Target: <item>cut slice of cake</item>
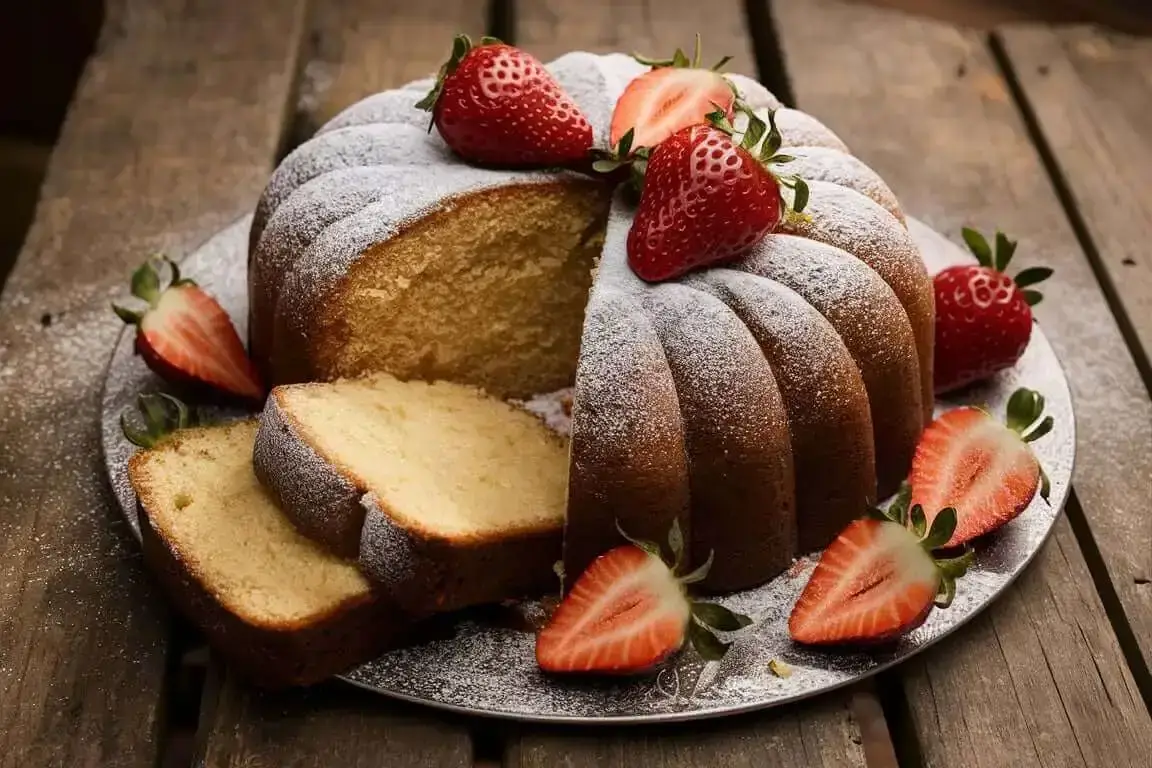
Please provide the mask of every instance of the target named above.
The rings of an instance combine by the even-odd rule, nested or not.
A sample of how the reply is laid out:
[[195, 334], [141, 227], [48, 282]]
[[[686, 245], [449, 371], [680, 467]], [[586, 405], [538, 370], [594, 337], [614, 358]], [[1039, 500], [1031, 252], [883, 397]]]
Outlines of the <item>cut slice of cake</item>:
[[256, 473], [300, 530], [345, 557], [358, 557], [363, 571], [403, 608], [412, 612], [443, 611], [543, 592], [556, 586], [553, 565], [560, 557], [567, 484], [568, 457], [565, 442], [534, 415], [468, 386], [444, 382], [403, 381], [382, 373], [369, 378], [275, 387], [266, 404], [253, 454]]
[[205, 632], [211, 643], [237, 672], [262, 686], [274, 688], [314, 683], [378, 656], [408, 623], [401, 613], [376, 595], [355, 564], [340, 558], [303, 536], [286, 519], [252, 472], [251, 458], [258, 422], [249, 420], [216, 426], [183, 429], [131, 457], [128, 474], [138, 499], [144, 558], [176, 605]]

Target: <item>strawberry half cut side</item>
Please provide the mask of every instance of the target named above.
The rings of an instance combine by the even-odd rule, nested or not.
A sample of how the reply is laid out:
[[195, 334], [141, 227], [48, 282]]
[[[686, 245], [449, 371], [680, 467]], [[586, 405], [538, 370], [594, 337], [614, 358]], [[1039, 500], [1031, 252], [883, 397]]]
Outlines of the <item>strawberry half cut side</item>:
[[658, 544], [634, 539], [601, 555], [588, 567], [565, 596], [536, 640], [536, 656], [539, 667], [547, 672], [625, 675], [649, 672], [677, 653], [689, 641], [706, 661], [722, 658], [731, 644], [716, 637], [715, 631], [734, 632], [750, 625], [751, 620], [716, 603], [694, 602], [687, 597], [686, 586], [704, 579], [711, 564], [711, 558], [699, 568], [683, 576], [677, 574], [683, 559], [683, 540], [678, 524], [674, 524], [668, 540], [675, 559], [671, 565], [664, 560]]
[[951, 537], [957, 519], [953, 509], [938, 511], [929, 530], [922, 510], [914, 509], [913, 515], [918, 522], [911, 530], [904, 522], [876, 509], [870, 516], [850, 523], [823, 553], [789, 618], [789, 634], [795, 642], [812, 645], [868, 645], [893, 641], [922, 625], [934, 607], [948, 608], [955, 596], [955, 580], [965, 573], [973, 557], [970, 551], [952, 559], [936, 559], [931, 552]]
[[[132, 274], [131, 294], [146, 303], [146, 309], [136, 310], [113, 304], [113, 310], [125, 323], [136, 327], [135, 348], [152, 371], [171, 383], [206, 387], [246, 401], [262, 401], [266, 390], [229, 317], [217, 301], [191, 280], [181, 277], [178, 266], [163, 256], [145, 263]], [[162, 288], [158, 266], [167, 266], [170, 276], [168, 285]]]
[[1038, 490], [1046, 502], [1049, 494], [1049, 481], [1029, 444], [1049, 433], [1054, 423], [1051, 416], [1043, 416], [1044, 397], [1033, 390], [1021, 387], [1012, 394], [1007, 407], [1007, 422], [1003, 423], [982, 409], [969, 406], [947, 411], [926, 428], [915, 450], [910, 477], [910, 503], [928, 510], [955, 507], [958, 521], [953, 535], [946, 546], [956, 546], [996, 530], [1024, 511]]
[[696, 35], [694, 55], [691, 59], [679, 48], [670, 59], [653, 59], [634, 53], [635, 60], [653, 68], [630, 82], [617, 102], [611, 119], [609, 141], [620, 157], [627, 157], [627, 152], [620, 151], [620, 142], [626, 133], [633, 131], [632, 148], [655, 147], [667, 138], [685, 127], [703, 122], [707, 114], [719, 108], [731, 118], [737, 94], [733, 85], [719, 71], [732, 57], [725, 57], [708, 70], [701, 65], [700, 36]]

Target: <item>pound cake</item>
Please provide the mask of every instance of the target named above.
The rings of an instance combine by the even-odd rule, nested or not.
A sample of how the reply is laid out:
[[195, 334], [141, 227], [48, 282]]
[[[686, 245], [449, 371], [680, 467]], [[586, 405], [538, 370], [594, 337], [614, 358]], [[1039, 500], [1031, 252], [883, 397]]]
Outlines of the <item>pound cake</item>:
[[251, 457], [257, 430], [256, 419], [224, 425], [181, 429], [153, 447], [134, 454], [129, 463], [129, 477], [137, 496], [144, 558], [176, 605], [207, 634], [209, 640], [240, 674], [265, 687], [275, 688], [314, 683], [376, 657], [402, 634], [409, 621], [387, 601], [379, 598], [357, 567], [298, 533], [253, 474]]
[[[661, 283], [644, 282], [628, 266], [625, 240], [637, 209], [602, 179], [573, 171], [492, 169], [470, 165], [450, 150], [413, 101], [427, 83], [378, 94], [348, 108], [283, 161], [260, 202], [251, 233], [249, 284], [251, 354], [274, 385], [332, 381], [384, 372], [403, 380], [447, 381], [483, 389], [496, 398], [524, 398], [574, 385], [562, 549], [565, 572], [578, 575], [596, 556], [620, 542], [619, 525], [635, 536], [663, 540], [673, 519], [679, 521], [693, 565], [715, 554], [705, 587], [724, 591], [756, 586], [783, 571], [797, 555], [824, 546], [864, 505], [892, 492], [904, 477], [932, 404], [933, 290], [892, 190], [817, 118], [787, 107], [751, 79], [728, 75], [739, 98], [759, 116], [772, 113], [796, 172], [808, 179], [808, 205], [735, 261]], [[650, 70], [629, 56], [573, 53], [553, 61], [547, 68], [587, 118], [598, 148], [607, 148], [613, 108], [631, 81]], [[407, 579], [408, 559], [395, 557], [396, 537], [377, 537], [363, 525], [357, 556], [382, 581]], [[362, 519], [353, 513], [313, 523], [297, 515], [302, 532], [351, 555]], [[269, 487], [286, 486], [298, 463], [291, 452], [275, 460], [257, 459]], [[284, 432], [284, 393], [310, 391], [286, 387], [271, 399], [265, 428]], [[562, 551], [555, 551], [524, 567], [540, 570]]]
[[567, 458], [564, 443], [536, 416], [468, 386], [445, 382], [401, 381], [385, 373], [357, 380], [276, 387], [268, 398], [252, 455], [256, 472], [297, 527], [343, 557], [358, 558], [361, 568], [398, 606], [415, 613], [442, 611], [540, 593], [557, 583], [552, 568], [559, 554], [566, 490]]

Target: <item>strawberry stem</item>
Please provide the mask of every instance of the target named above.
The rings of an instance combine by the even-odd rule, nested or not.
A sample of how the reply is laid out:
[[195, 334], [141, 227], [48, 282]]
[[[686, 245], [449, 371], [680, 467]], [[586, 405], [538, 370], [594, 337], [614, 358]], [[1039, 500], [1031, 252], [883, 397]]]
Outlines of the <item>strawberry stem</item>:
[[180, 400], [170, 395], [161, 392], [153, 394], [140, 394], [137, 399], [137, 406], [143, 425], [143, 429], [134, 425], [128, 419], [130, 408], [121, 413], [120, 423], [123, 434], [131, 443], [144, 448], [151, 448], [175, 431], [194, 425], [197, 421], [195, 414]]
[[[670, 67], [677, 68], [702, 68], [702, 58], [701, 35], [697, 33], [694, 39], [693, 55], [691, 59], [681, 48], [677, 48], [671, 58], [654, 58], [646, 56], [637, 52], [633, 52], [632, 57], [639, 63], [654, 69]], [[733, 57], [724, 55], [716, 64], [711, 67], [711, 71], [719, 72]]]

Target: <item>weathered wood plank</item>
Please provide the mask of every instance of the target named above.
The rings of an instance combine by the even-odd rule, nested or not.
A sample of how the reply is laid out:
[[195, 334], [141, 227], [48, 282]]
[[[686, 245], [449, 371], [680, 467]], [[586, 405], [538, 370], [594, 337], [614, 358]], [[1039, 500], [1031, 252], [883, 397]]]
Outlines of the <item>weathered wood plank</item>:
[[[603, 733], [581, 735], [545, 730], [523, 729], [514, 740], [507, 757], [509, 766], [594, 765], [793, 765], [856, 766], [865, 763], [859, 725], [851, 718], [852, 694], [838, 691], [817, 704], [777, 714], [753, 714], [727, 725], [616, 733], [607, 739]], [[558, 0], [517, 4], [515, 43], [546, 61], [571, 50], [638, 52], [668, 56], [677, 47], [690, 47], [695, 33], [700, 32], [707, 61], [730, 55], [734, 56], [727, 70], [756, 76], [756, 60], [746, 22], [744, 3], [737, 0], [719, 0], [710, 4], [707, 13], [701, 14], [697, 5], [681, 0], [654, 5], [613, 3], [603, 0], [574, 4]], [[890, 755], [892, 751], [883, 717], [871, 688], [862, 688], [855, 694], [869, 717], [869, 755]]]
[[[570, 768], [656, 766], [663, 768], [764, 768], [806, 766], [825, 768], [863, 768], [866, 764], [860, 729], [851, 712], [850, 695], [838, 692], [801, 705], [683, 726], [635, 727], [624, 729], [523, 729], [509, 737], [504, 768], [549, 768], [566, 765]], [[867, 763], [875, 768], [886, 768], [885, 763]]]
[[708, 3], [707, 13], [701, 13], [699, 4], [681, 0], [658, 3], [613, 3], [602, 0], [574, 3], [567, 0], [535, 0], [516, 4], [516, 43], [545, 61], [574, 50], [584, 50], [597, 53], [637, 52], [656, 57], [670, 56], [677, 46], [690, 52], [694, 34], [700, 32], [705, 60], [709, 66], [724, 55], [734, 56], [727, 71], [755, 74], [756, 60], [746, 25], [744, 3], [739, 0], [718, 0]]
[[[1147, 488], [1147, 436], [1152, 428], [1152, 407], [1089, 264], [1080, 249], [982, 36], [911, 17], [827, 0], [776, 0], [773, 6], [797, 103], [824, 120], [889, 181], [909, 212], [956, 239], [961, 225], [1001, 229], [1020, 239], [1020, 266], [1043, 261], [1057, 269], [1037, 314], [1065, 364], [1076, 397], [1081, 448], [1074, 485], [1086, 510], [1111, 503], [1131, 503], [1133, 496], [1104, 496], [1096, 490], [1104, 485]], [[911, 665], [905, 687], [926, 762], [931, 766], [1144, 765], [1152, 747], [1152, 727], [1069, 525], [1061, 519], [1055, 538], [1016, 585], [984, 616], [953, 640]], [[1127, 514], [1140, 517], [1145, 506], [1127, 506]]]
[[481, 0], [445, 0], [437, 2], [412, 2], [408, 0], [330, 0], [313, 4], [311, 23], [311, 44], [303, 74], [297, 111], [297, 140], [302, 140], [350, 104], [375, 92], [434, 74], [450, 52], [454, 33], [467, 33], [475, 39], [486, 33], [488, 3]]
[[[202, 744], [200, 757], [204, 768], [248, 768], [252, 766], [275, 766], [279, 768], [310, 768], [336, 766], [347, 768], [473, 768], [472, 747], [468, 733], [458, 718], [399, 703], [338, 683], [324, 684], [305, 691], [271, 694], [250, 692], [231, 680], [225, 680], [218, 699], [206, 712], [205, 731], [212, 735]], [[207, 700], [212, 700], [210, 683]]]
[[[1013, 71], [1059, 173], [1061, 186], [1076, 208], [1116, 308], [1123, 317], [1146, 386], [1152, 386], [1152, 260], [1146, 244], [1152, 239], [1152, 196], [1147, 172], [1152, 162], [1152, 40], [1124, 37], [1086, 28], [1055, 29], [1017, 26], [1004, 28], [999, 35]], [[1152, 508], [1152, 430], [1148, 408], [1130, 412], [1121, 396], [1140, 397], [1123, 355], [1117, 363], [1098, 372], [1092, 384], [1096, 395], [1095, 410], [1108, 418], [1094, 418], [1084, 425], [1085, 444], [1094, 446], [1093, 455], [1083, 458], [1076, 486], [1095, 539], [1147, 665], [1152, 667], [1152, 517], [1139, 511]], [[1127, 374], [1116, 383], [1113, 371], [1119, 364]], [[1097, 362], [1119, 349], [1101, 350]], [[1086, 381], [1079, 394], [1090, 391]]]
[[[346, 686], [332, 686], [314, 694], [261, 694], [217, 671], [224, 679], [218, 694], [206, 691], [203, 744], [208, 766], [289, 765], [300, 766], [327, 766], [340, 762], [350, 765], [444, 766], [471, 765], [471, 743], [466, 726], [458, 720], [448, 721], [430, 710], [381, 703]], [[310, 24], [312, 49], [303, 67], [304, 78], [296, 122], [304, 137], [350, 104], [368, 95], [435, 72], [450, 50], [453, 33], [460, 31], [479, 36], [485, 32], [486, 3], [462, 0], [445, 3], [413, 3], [400, 0], [332, 0], [314, 4]]]
[[108, 299], [123, 294], [127, 273], [153, 251], [163, 249], [177, 256], [245, 209], [260, 188], [273, 160], [303, 25], [302, 2], [207, 0], [116, 0], [109, 3], [97, 51], [87, 66], [49, 167], [33, 225], [0, 304], [0, 614], [0, 766], [153, 766], [159, 750], [168, 622], [163, 603], [140, 564], [137, 546], [115, 516], [100, 457], [99, 402], [106, 359], [122, 326], [108, 309]]

